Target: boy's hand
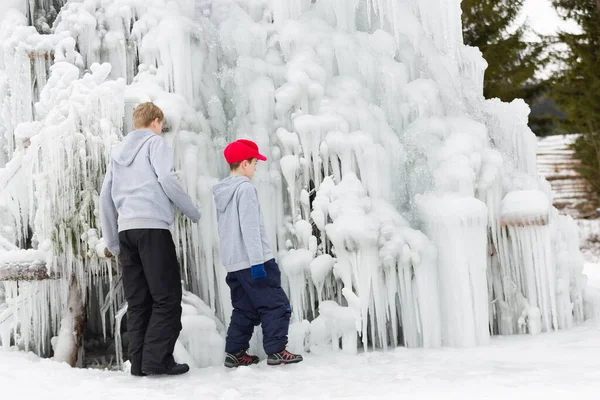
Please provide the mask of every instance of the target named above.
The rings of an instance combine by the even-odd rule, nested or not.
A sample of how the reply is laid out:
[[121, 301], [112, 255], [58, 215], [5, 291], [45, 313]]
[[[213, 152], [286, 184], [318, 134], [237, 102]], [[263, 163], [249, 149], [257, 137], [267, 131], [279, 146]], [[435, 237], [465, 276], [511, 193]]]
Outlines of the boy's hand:
[[264, 266], [264, 264], [259, 264], [251, 267], [251, 275], [253, 280], [261, 279], [266, 277], [266, 272]]
[[113, 256], [113, 254], [107, 249], [109, 248], [105, 248], [104, 250], [104, 254], [106, 258], [112, 258]]

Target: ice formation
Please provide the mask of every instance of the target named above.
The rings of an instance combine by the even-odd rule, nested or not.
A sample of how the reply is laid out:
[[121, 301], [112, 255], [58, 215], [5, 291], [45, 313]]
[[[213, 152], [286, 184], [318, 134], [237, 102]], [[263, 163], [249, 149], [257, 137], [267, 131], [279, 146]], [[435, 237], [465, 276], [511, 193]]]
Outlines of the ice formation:
[[[486, 343], [491, 334], [533, 333], [567, 328], [586, 319], [585, 286], [575, 221], [552, 210], [550, 186], [535, 174], [535, 137], [527, 126], [528, 108], [520, 99], [509, 104], [483, 98], [483, 80], [486, 63], [478, 50], [462, 44], [459, 0], [10, 0], [0, 18], [0, 269], [31, 267], [36, 259], [54, 279], [26, 282], [4, 281], [0, 309], [0, 340], [48, 354], [50, 338], [59, 334], [60, 321], [68, 305], [69, 282], [77, 282], [90, 315], [102, 315], [101, 327], [120, 337], [120, 321], [125, 308], [116, 265], [103, 257], [97, 198], [110, 148], [131, 129], [131, 111], [140, 102], [153, 101], [165, 111], [168, 130], [164, 135], [174, 148], [180, 178], [201, 209], [203, 220], [196, 225], [179, 216], [173, 228], [187, 292], [199, 297], [192, 305], [188, 301], [177, 355], [199, 366], [218, 364], [223, 332], [232, 309], [219, 255], [211, 186], [228, 172], [220, 153], [228, 141], [241, 137], [253, 138], [270, 160], [260, 165], [254, 180], [293, 309], [290, 343], [293, 347], [329, 346], [353, 353], [362, 348], [465, 346]], [[37, 253], [35, 259], [15, 255], [29, 247]]]

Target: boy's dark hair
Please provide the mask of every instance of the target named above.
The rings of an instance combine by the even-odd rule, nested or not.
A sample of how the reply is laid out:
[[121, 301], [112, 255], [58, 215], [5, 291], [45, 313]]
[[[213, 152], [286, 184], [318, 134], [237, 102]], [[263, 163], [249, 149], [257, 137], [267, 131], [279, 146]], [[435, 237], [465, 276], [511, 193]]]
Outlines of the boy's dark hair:
[[244, 160], [245, 161], [251, 162], [256, 159], [254, 158], [248, 158], [250, 159], [243, 160], [243, 161], [230, 164], [229, 163], [230, 169], [230, 171], [233, 171], [237, 169], [241, 164]]

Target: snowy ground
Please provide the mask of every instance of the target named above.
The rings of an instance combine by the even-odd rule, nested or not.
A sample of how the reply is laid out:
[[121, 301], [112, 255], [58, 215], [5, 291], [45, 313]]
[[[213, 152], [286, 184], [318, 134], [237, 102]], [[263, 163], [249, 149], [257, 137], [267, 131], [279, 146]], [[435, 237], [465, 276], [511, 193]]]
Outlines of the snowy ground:
[[[121, 372], [73, 369], [49, 360], [41, 360], [31, 354], [0, 350], [0, 391], [9, 398], [16, 396], [23, 399], [81, 399], [85, 392], [88, 400], [103, 399], [269, 399], [331, 399], [335, 398], [356, 399], [387, 398], [436, 399], [531, 399], [556, 398], [560, 395], [576, 395], [578, 399], [597, 399], [600, 388], [600, 321], [590, 321], [574, 330], [533, 336], [494, 337], [490, 345], [467, 349], [400, 349], [386, 353], [377, 352], [353, 356], [338, 353], [308, 354], [303, 364], [285, 367], [268, 367], [264, 362], [257, 366], [232, 370], [216, 367], [195, 370], [186, 376], [135, 378]], [[587, 264], [585, 271], [592, 286], [600, 287], [600, 267], [596, 264]]]

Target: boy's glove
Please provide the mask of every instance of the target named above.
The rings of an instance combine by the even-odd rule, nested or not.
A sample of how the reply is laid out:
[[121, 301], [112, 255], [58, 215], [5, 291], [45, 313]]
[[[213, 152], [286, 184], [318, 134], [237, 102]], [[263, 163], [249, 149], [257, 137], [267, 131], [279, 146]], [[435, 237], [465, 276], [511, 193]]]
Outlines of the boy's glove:
[[264, 268], [264, 264], [259, 264], [251, 267], [251, 275], [253, 280], [261, 279], [266, 277], [266, 272]]

